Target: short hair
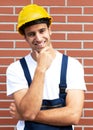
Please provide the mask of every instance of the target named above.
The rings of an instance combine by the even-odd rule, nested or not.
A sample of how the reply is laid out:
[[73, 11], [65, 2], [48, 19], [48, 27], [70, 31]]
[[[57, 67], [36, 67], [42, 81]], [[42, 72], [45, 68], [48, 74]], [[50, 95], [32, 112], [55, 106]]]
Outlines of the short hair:
[[42, 18], [40, 19], [34, 20], [26, 23], [19, 28], [19, 30], [20, 34], [25, 35], [25, 28], [26, 28], [33, 25], [44, 23], [48, 26], [46, 27], [49, 27], [51, 23], [51, 19], [49, 18]]

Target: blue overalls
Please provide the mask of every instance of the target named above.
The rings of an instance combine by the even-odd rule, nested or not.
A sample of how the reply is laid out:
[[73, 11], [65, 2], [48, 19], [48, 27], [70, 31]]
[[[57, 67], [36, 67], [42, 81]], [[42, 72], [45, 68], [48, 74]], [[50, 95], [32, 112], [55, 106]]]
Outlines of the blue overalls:
[[[44, 100], [42, 101], [42, 105], [41, 110], [52, 109], [50, 108], [54, 109], [53, 108], [63, 107], [65, 106], [65, 102], [66, 94], [65, 90], [67, 86], [66, 85], [66, 73], [68, 60], [68, 56], [67, 56], [63, 54], [61, 69], [60, 81], [59, 88], [60, 90], [59, 97], [58, 99], [48, 100]], [[72, 130], [72, 126], [56, 126], [48, 125], [40, 123], [38, 123], [30, 121], [25, 121], [25, 126], [24, 130]], [[24, 74], [27, 80], [29, 87], [31, 83], [32, 82], [30, 73], [29, 72], [25, 59], [26, 58], [22, 58], [21, 60], [20, 58], [20, 62], [24, 72]]]

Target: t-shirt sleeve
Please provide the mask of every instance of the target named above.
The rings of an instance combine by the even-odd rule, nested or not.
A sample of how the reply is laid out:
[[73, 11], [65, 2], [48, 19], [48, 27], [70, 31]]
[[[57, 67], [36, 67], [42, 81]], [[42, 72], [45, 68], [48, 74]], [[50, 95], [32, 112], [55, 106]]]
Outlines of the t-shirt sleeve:
[[69, 57], [68, 62], [67, 77], [67, 90], [70, 89], [75, 89], [86, 90], [86, 86], [84, 78], [84, 70], [82, 64], [77, 60], [71, 57]]
[[6, 76], [6, 80], [7, 86], [6, 84], [7, 90], [7, 96], [11, 95], [17, 91], [25, 88], [28, 88], [28, 85], [26, 79], [25, 79], [23, 71], [21, 65], [19, 61], [17, 61], [9, 65], [8, 69], [7, 67]]

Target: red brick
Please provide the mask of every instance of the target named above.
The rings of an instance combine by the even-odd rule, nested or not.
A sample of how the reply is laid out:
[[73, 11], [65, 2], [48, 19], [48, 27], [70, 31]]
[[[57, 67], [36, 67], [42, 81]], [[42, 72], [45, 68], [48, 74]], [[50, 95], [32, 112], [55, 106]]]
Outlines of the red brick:
[[93, 57], [93, 51], [92, 50], [88, 51], [90, 50], [67, 50], [67, 54], [75, 57]]
[[85, 76], [85, 82], [88, 83], [93, 83], [93, 76]]
[[93, 24], [85, 24], [84, 26], [84, 30], [87, 31], [93, 31]]
[[4, 84], [0, 84], [0, 91], [5, 91], [6, 89], [6, 85]]
[[7, 119], [1, 119], [0, 117], [0, 126], [3, 125], [14, 125], [18, 122], [16, 121], [18, 120], [12, 119], [8, 117]]
[[92, 49], [93, 47], [93, 42], [84, 42], [84, 48], [88, 49]]
[[93, 22], [93, 17], [91, 16], [68, 16], [68, 22], [82, 22], [86, 23], [87, 22]]
[[53, 16], [53, 22], [57, 22], [60, 23], [58, 22], [62, 23], [66, 21], [66, 20], [65, 16]]
[[52, 40], [64, 40], [65, 38], [65, 34], [63, 33], [64, 34], [60, 33], [53, 33], [51, 37]]
[[91, 127], [85, 127], [84, 130], [93, 130], [93, 128]]
[[92, 90], [93, 92], [93, 85], [91, 84], [87, 84], [87, 91], [91, 92]]
[[93, 8], [89, 8], [88, 7], [84, 8], [84, 14], [93, 14]]
[[[0, 16], [0, 22], [17, 22], [18, 21], [18, 17], [13, 15], [14, 16], [9, 16], [5, 15], [7, 16], [3, 15], [5, 16]], [[7, 23], [8, 25], [10, 24], [8, 23]]]
[[81, 14], [82, 12], [81, 8], [72, 8], [64, 7], [66, 8], [62, 7], [64, 8], [60, 7], [51, 7], [50, 9], [50, 13], [53, 14]]
[[89, 109], [92, 108], [92, 102], [87, 101], [87, 102], [84, 103], [84, 108], [88, 109], [87, 108]]
[[81, 47], [81, 43], [79, 42], [54, 42], [52, 43], [54, 48], [64, 48], [62, 49], [67, 48], [69, 48], [67, 49], [72, 48], [72, 49], [76, 48], [80, 49]]
[[8, 65], [15, 60], [12, 58], [0, 58], [0, 64], [3, 65]]
[[13, 42], [11, 42], [5, 41], [5, 42], [1, 40], [0, 43], [0, 48], [13, 48]]
[[71, 25], [73, 24], [57, 24], [55, 25], [56, 24], [52, 25], [52, 30], [55, 31], [82, 31], [82, 25], [75, 24]]
[[16, 1], [10, 0], [4, 1], [2, 0], [0, 3], [1, 6], [23, 6], [30, 3], [32, 1], [28, 0], [21, 0], [23, 1], [17, 0]]
[[5, 76], [1, 76], [0, 74], [0, 83], [2, 83], [6, 82], [6, 77]]
[[75, 126], [74, 130], [82, 130], [82, 127]]
[[2, 126], [1, 125], [0, 130], [15, 130], [14, 127], [15, 126], [11, 126], [5, 127], [7, 126]]
[[20, 7], [17, 7], [16, 5], [15, 9], [15, 13], [18, 14], [19, 14], [19, 13], [23, 7], [24, 6]]
[[84, 116], [87, 117], [93, 117], [93, 110], [85, 110], [84, 112]]
[[85, 74], [93, 74], [93, 68], [88, 68], [90, 67], [86, 68], [85, 69]]
[[0, 117], [9, 117], [10, 115], [9, 110], [0, 110]]
[[0, 67], [0, 74], [5, 74], [6, 72], [7, 67]]
[[93, 33], [84, 33], [86, 34], [82, 33], [69, 33], [67, 39], [70, 40], [93, 40]]
[[0, 52], [0, 56], [7, 57], [20, 57], [24, 56], [30, 52], [27, 50], [4, 50], [6, 51], [2, 50]]
[[93, 59], [88, 59], [88, 58], [84, 60], [84, 66], [91, 66], [89, 67], [93, 66]]
[[14, 39], [18, 40], [22, 40], [24, 38], [22, 36], [17, 33], [0, 33], [0, 39], [3, 40], [3, 39], [6, 40], [16, 40]]
[[0, 14], [13, 14], [13, 8], [11, 7], [0, 7]]
[[29, 44], [24, 41], [20, 41], [22, 42], [16, 42], [16, 46], [15, 44], [16, 48], [30, 48]]
[[7, 101], [9, 102], [5, 101], [0, 101], [0, 108], [9, 108], [11, 102]]
[[13, 99], [11, 96], [7, 97], [6, 93], [2, 93], [4, 92], [0, 93], [0, 100], [8, 99], [9, 100]]
[[71, 0], [68, 0], [67, 3], [68, 6], [93, 6], [93, 0], [88, 0], [90, 1], [86, 0], [73, 0], [75, 1]]
[[0, 24], [0, 31], [13, 31], [14, 29], [14, 25], [12, 24]]
[[92, 126], [93, 124], [93, 120], [91, 119], [86, 118], [84, 119], [85, 118], [81, 119], [79, 124], [84, 125], [84, 124]]
[[37, 4], [41, 5], [42, 6], [50, 6], [50, 5], [54, 6], [58, 5], [56, 6], [64, 6], [65, 4], [65, 0], [60, 1], [62, 0], [56, 0], [58, 1], [54, 0], [45, 1], [41, 0], [34, 0], [34, 3]]
[[91, 100], [92, 102], [93, 98], [93, 93], [88, 93], [88, 91], [85, 95], [85, 100]]

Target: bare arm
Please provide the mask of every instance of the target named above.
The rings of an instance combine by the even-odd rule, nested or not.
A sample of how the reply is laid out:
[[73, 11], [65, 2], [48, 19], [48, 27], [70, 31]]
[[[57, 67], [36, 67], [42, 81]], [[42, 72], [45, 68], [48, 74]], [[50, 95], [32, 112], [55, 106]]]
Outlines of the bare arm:
[[31, 120], [33, 120], [35, 116], [38, 112], [40, 109], [42, 102], [43, 84], [44, 86], [44, 77], [45, 73], [38, 70], [36, 70], [34, 78], [32, 83], [30, 87], [31, 88], [21, 90], [15, 93], [14, 92], [14, 97], [15, 101], [18, 111], [21, 115], [23, 118], [27, 118], [27, 119], [31, 118]]
[[[81, 90], [68, 90], [68, 91], [66, 99], [66, 106], [62, 108], [58, 108], [49, 110], [41, 110], [36, 117], [34, 121], [37, 122], [38, 122], [46, 124], [61, 126], [71, 125], [78, 124], [79, 121], [81, 116], [84, 102], [84, 92]], [[12, 104], [10, 108], [10, 112], [12, 116], [12, 117], [20, 119], [22, 119], [20, 115], [21, 114], [18, 114], [16, 110], [15, 105]]]
[[47, 47], [38, 54], [37, 52], [34, 52], [34, 55], [37, 61], [37, 65], [33, 79], [33, 80], [29, 88], [28, 89], [24, 89], [14, 93], [14, 99], [16, 104], [17, 110], [20, 114], [22, 118], [27, 120], [30, 119], [28, 120], [33, 120], [40, 110], [42, 102], [43, 89], [44, 85], [45, 73], [48, 68], [50, 65], [53, 59], [53, 57], [51, 53], [51, 49], [48, 47]]
[[66, 106], [62, 108], [58, 108], [49, 110], [40, 111], [40, 112], [37, 116], [35, 120], [36, 122], [40, 122], [46, 124], [61, 126], [71, 125], [78, 124], [79, 121], [81, 116], [84, 102], [84, 92], [81, 90], [68, 90], [67, 96], [66, 99]]

